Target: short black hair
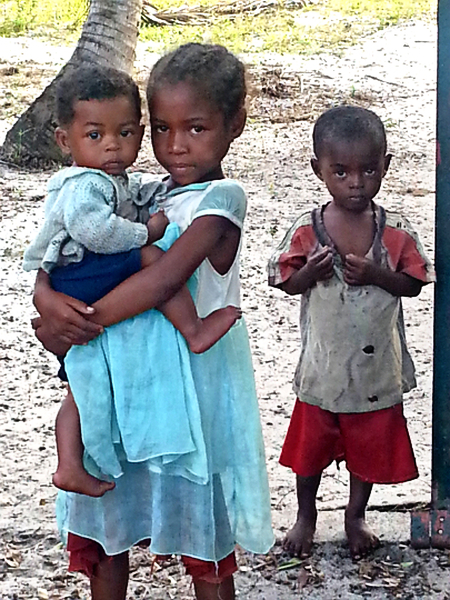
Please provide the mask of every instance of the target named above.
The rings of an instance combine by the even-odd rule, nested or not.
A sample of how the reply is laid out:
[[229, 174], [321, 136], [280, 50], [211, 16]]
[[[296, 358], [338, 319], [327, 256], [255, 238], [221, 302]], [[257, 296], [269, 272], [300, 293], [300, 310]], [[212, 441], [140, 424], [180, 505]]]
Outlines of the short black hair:
[[387, 144], [385, 128], [380, 118], [373, 111], [360, 107], [344, 105], [332, 108], [323, 113], [317, 120], [314, 126], [313, 133], [313, 148], [316, 158], [320, 158], [329, 142], [336, 141], [354, 141], [364, 139], [370, 140], [375, 149], [379, 150], [380, 154], [385, 154], [387, 149]]
[[181, 46], [159, 59], [152, 69], [147, 87], [147, 99], [150, 112], [152, 100], [156, 91], [166, 84], [175, 85], [182, 82], [190, 83], [194, 86], [215, 106], [223, 113], [226, 124], [235, 117], [244, 106], [247, 92], [245, 67], [243, 63], [223, 46], [197, 43], [189, 43]]
[[94, 65], [88, 65], [70, 69], [63, 74], [57, 85], [56, 94], [56, 115], [59, 126], [70, 125], [74, 118], [74, 105], [78, 101], [113, 99], [120, 96], [124, 96], [129, 98], [136, 111], [136, 116], [140, 122], [141, 116], [141, 100], [138, 86], [129, 75], [124, 72], [109, 67]]

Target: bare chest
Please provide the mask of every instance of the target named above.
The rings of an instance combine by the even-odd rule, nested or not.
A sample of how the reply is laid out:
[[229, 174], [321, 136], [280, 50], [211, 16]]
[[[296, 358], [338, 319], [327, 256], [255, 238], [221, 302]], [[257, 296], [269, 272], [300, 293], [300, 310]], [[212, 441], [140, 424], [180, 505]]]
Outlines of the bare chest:
[[364, 257], [369, 251], [372, 246], [375, 232], [375, 225], [372, 213], [362, 215], [362, 218], [349, 221], [339, 216], [328, 215], [324, 214], [324, 226], [339, 254], [344, 257], [349, 254]]

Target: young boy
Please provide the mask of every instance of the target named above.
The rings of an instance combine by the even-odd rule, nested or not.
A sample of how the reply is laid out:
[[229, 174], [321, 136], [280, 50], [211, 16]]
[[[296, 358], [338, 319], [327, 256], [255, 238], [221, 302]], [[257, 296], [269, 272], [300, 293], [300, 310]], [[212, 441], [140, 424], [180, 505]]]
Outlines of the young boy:
[[299, 216], [269, 261], [269, 284], [291, 295], [301, 294], [301, 352], [293, 383], [297, 399], [279, 461], [297, 474], [298, 519], [285, 538], [284, 549], [302, 557], [310, 554], [317, 520], [316, 496], [323, 470], [334, 460], [345, 459], [350, 475], [350, 497], [345, 513], [345, 528], [352, 556], [357, 559], [374, 549], [380, 542], [365, 522], [365, 511], [374, 483], [398, 483], [414, 479], [418, 474], [402, 406], [402, 394], [415, 387], [414, 367], [406, 347], [400, 296], [417, 296], [424, 284], [433, 280], [432, 267], [408, 221], [397, 213], [387, 211], [373, 201], [390, 164], [391, 155], [386, 153], [386, 136], [382, 121], [371, 111], [353, 106], [341, 106], [327, 111], [318, 118], [313, 131], [314, 157], [311, 162], [315, 174], [327, 187], [331, 199], [326, 205]]

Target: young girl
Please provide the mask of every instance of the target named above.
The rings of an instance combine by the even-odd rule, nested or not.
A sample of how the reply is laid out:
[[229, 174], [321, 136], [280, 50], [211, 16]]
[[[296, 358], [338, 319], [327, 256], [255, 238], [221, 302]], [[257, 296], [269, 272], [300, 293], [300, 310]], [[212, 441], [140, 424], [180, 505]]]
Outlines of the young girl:
[[418, 474], [402, 408], [402, 394], [416, 385], [412, 361], [406, 347], [400, 297], [418, 295], [422, 286], [433, 279], [431, 266], [410, 223], [398, 213], [388, 211], [373, 202], [389, 166], [391, 155], [386, 154], [386, 137], [382, 121], [372, 112], [358, 107], [342, 106], [325, 112], [316, 122], [313, 133], [314, 151], [312, 166], [315, 173], [325, 184], [332, 198], [327, 204], [302, 215], [292, 225], [269, 262], [269, 284], [280, 288], [289, 294], [301, 294], [301, 354], [294, 381], [294, 389], [298, 397], [280, 459], [281, 464], [290, 467], [297, 475], [298, 514], [296, 523], [287, 535], [284, 545], [291, 553], [303, 556], [310, 554], [317, 519], [316, 496], [323, 470], [334, 460], [345, 459], [350, 475], [350, 498], [345, 513], [345, 527], [352, 556], [358, 559], [378, 545], [378, 540], [365, 521], [365, 511], [374, 483], [398, 483], [414, 479]]
[[[121, 456], [122, 476], [116, 480], [116, 487], [101, 498], [61, 493], [58, 505], [59, 520], [63, 531], [69, 532], [70, 568], [89, 572], [93, 599], [123, 600], [126, 596], [129, 548], [141, 540], [150, 540], [150, 549], [157, 554], [180, 554], [192, 578], [198, 600], [231, 600], [235, 597], [232, 573], [236, 570], [234, 547], [236, 543], [253, 552], [266, 552], [272, 544], [269, 497], [263, 447], [250, 353], [245, 323], [241, 320], [205, 354], [190, 355], [193, 380], [198, 397], [199, 419], [207, 457], [207, 480], [195, 482], [163, 468], [156, 472], [145, 462], [131, 463]], [[163, 181], [163, 194], [158, 180], [157, 208], [164, 208], [169, 220], [177, 222], [183, 233], [154, 265], [134, 275], [94, 305], [94, 319], [103, 326], [129, 319], [108, 329], [119, 337], [132, 336], [134, 351], [123, 366], [134, 373], [146, 367], [146, 355], [150, 344], [160, 347], [165, 340], [153, 337], [147, 329], [148, 313], [129, 318], [167, 299], [193, 275], [193, 294], [199, 315], [203, 316], [230, 303], [239, 305], [239, 260], [242, 227], [246, 209], [245, 193], [237, 182], [224, 179], [221, 163], [232, 141], [240, 135], [245, 123], [245, 76], [243, 64], [222, 46], [189, 44], [160, 59], [152, 71], [147, 91], [153, 148], [157, 159], [170, 173]], [[48, 277], [41, 271], [36, 290], [36, 303], [43, 317], [36, 334], [50, 348], [55, 337], [50, 331], [53, 315], [71, 311], [64, 299], [48, 289]], [[90, 337], [78, 334], [84, 329], [94, 328], [81, 317], [87, 313], [85, 305], [72, 301], [70, 305], [79, 311], [70, 313], [70, 326], [63, 326], [56, 340], [85, 341]], [[149, 181], [140, 192], [152, 194], [156, 182]], [[135, 434], [140, 435], [140, 424], [137, 420]], [[161, 389], [161, 403], [168, 401]], [[174, 413], [172, 425], [176, 427], [177, 417]]]
[[[110, 68], [90, 66], [70, 71], [60, 80], [57, 90], [57, 118], [59, 125], [54, 135], [63, 153], [70, 155], [76, 166], [59, 171], [49, 182], [49, 193], [45, 207], [46, 219], [36, 238], [26, 250], [24, 258], [24, 270], [41, 268], [50, 274], [53, 289], [92, 304], [129, 276], [158, 259], [163, 251], [149, 245], [162, 237], [169, 221], [162, 211], [156, 213], [145, 223], [133, 223], [121, 216], [121, 212], [129, 210], [131, 192], [139, 182], [139, 176], [128, 176], [125, 170], [134, 163], [140, 147], [143, 131], [139, 90], [135, 83], [128, 75]], [[85, 350], [78, 349], [75, 367], [72, 355], [67, 358], [69, 380], [79, 402], [96, 404], [100, 385], [111, 387], [111, 394], [103, 394], [103, 418], [112, 408], [104, 404], [114, 396], [119, 433], [124, 437], [128, 419], [118, 409], [122, 392], [120, 378], [122, 359], [120, 352], [127, 352], [127, 340], [115, 353], [108, 347], [108, 359], [100, 362], [95, 355], [105, 356], [105, 337], [94, 342]], [[115, 486], [113, 482], [100, 480], [88, 474], [83, 467], [78, 412], [70, 394], [63, 404], [57, 419], [56, 435], [59, 461], [53, 481], [60, 489], [99, 496]], [[158, 308], [185, 337], [193, 351], [204, 352], [232, 326], [239, 314], [239, 310], [231, 306], [212, 313], [205, 319], [199, 319], [188, 289], [184, 288], [172, 299]], [[147, 443], [124, 444], [129, 460], [153, 459], [158, 463], [162, 460], [179, 464], [178, 456], [185, 464], [195, 456], [195, 440], [189, 434], [190, 425], [188, 417], [182, 424], [183, 410], [196, 403], [195, 393], [181, 380], [172, 378], [173, 389], [178, 391], [180, 420], [179, 438], [169, 447], [165, 440], [158, 442], [158, 432], [166, 438], [167, 418], [154, 414]], [[85, 431], [84, 437], [87, 453], [95, 459], [103, 474], [114, 476], [120, 475], [120, 468], [110, 444], [107, 448], [109, 423], [104, 418], [105, 428], [101, 436], [98, 426], [94, 438]], [[152, 361], [152, 378], [165, 377], [164, 371], [158, 367], [157, 360], [183, 354], [183, 349], [168, 324], [155, 311], [153, 327], [168, 328], [165, 345], [176, 344], [170, 354], [159, 353]], [[166, 245], [178, 228], [173, 224], [160, 244]], [[134, 389], [140, 384], [147, 391], [148, 380], [137, 383], [134, 377]], [[147, 399], [147, 417], [152, 403]], [[190, 469], [195, 471], [195, 463], [190, 462]], [[92, 393], [86, 394], [86, 382]], [[63, 367], [60, 371], [61, 378], [65, 379]], [[147, 219], [142, 206], [139, 212]], [[178, 370], [190, 370], [180, 365]]]

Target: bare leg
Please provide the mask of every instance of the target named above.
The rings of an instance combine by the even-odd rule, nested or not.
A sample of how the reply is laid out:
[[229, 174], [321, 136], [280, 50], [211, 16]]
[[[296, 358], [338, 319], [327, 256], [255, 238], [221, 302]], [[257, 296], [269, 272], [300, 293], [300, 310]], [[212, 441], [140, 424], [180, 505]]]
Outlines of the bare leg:
[[85, 471], [82, 460], [83, 454], [83, 448], [78, 410], [72, 394], [69, 388], [68, 393], [61, 406], [56, 421], [56, 441], [58, 456], [58, 467], [52, 478], [53, 484], [57, 487], [66, 491], [75, 492], [95, 497], [99, 497], [116, 486], [113, 482], [102, 481], [90, 475]]
[[214, 584], [201, 580], [193, 580], [196, 598], [198, 600], [235, 600], [235, 593], [233, 576], [229, 576], [221, 584]]
[[[241, 311], [237, 307], [229, 306], [215, 311], [203, 319], [198, 316], [192, 297], [186, 285], [169, 300], [157, 307], [183, 336], [187, 342], [191, 351], [195, 353], [205, 352], [221, 338], [241, 316]], [[141, 251], [143, 268], [152, 264], [164, 254], [162, 250], [154, 246], [146, 246]]]
[[365, 520], [365, 512], [370, 495], [374, 484], [362, 481], [352, 474], [350, 474], [350, 498], [345, 513], [345, 528], [352, 557], [356, 560], [368, 554], [376, 548], [379, 544], [379, 540], [367, 524]]
[[292, 528], [287, 534], [283, 542], [283, 548], [293, 555], [302, 557], [307, 557], [311, 552], [316, 525], [317, 518], [316, 497], [321, 478], [321, 473], [315, 476], [307, 477], [296, 476], [298, 507], [297, 520]]
[[91, 594], [92, 600], [125, 600], [127, 590], [129, 574], [129, 565], [128, 552], [113, 556], [105, 556], [96, 567], [90, 582], [91, 586]]

